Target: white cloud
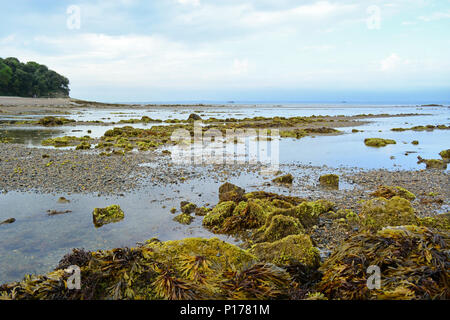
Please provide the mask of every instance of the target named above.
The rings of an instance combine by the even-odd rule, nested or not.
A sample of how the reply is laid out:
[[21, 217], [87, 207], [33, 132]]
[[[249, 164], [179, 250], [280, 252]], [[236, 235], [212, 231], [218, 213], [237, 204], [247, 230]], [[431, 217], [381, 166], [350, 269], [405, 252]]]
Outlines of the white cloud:
[[233, 62], [232, 70], [231, 73], [234, 74], [240, 75], [248, 73], [248, 69], [249, 65], [248, 59], [244, 59], [240, 60], [241, 59], [235, 59]]
[[397, 54], [393, 53], [391, 55], [381, 61], [381, 71], [391, 71], [395, 69], [401, 64], [403, 63], [403, 61]]
[[427, 22], [436, 21], [434, 20], [449, 19], [450, 17], [450, 12], [436, 12], [432, 14], [427, 16], [420, 16], [419, 19], [420, 20]]
[[177, 0], [178, 3], [184, 5], [191, 5], [195, 7], [201, 6], [200, 5], [200, 0]]

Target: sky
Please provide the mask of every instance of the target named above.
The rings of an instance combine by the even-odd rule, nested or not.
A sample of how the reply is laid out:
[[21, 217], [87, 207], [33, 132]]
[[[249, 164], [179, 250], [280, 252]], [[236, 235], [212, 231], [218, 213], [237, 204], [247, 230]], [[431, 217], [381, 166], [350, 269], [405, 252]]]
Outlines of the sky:
[[170, 101], [316, 101], [441, 102], [450, 102], [450, 0], [341, 0], [337, 1], [265, 0], [156, 0], [150, 1], [128, 0], [59, 0], [16, 0], [2, 2], [2, 17], [0, 21], [0, 57], [16, 57], [23, 61], [36, 61], [70, 78], [71, 97], [100, 101], [119, 102]]

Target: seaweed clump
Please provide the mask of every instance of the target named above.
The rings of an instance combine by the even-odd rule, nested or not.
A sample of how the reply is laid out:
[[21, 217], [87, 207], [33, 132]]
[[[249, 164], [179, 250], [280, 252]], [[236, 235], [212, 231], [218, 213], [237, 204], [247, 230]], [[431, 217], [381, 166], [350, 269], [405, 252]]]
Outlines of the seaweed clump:
[[444, 169], [444, 171], [447, 167], [447, 162], [443, 160], [435, 159], [423, 159], [422, 157], [418, 156], [418, 164], [423, 163], [425, 163], [427, 169]]
[[[390, 227], [379, 231], [375, 234], [363, 233], [355, 235], [342, 244], [322, 266], [319, 270], [323, 272], [323, 278], [316, 288], [330, 299], [409, 299], [450, 299], [449, 278], [450, 274], [449, 249], [449, 236], [424, 227], [408, 226]], [[367, 284], [371, 275], [368, 271], [369, 266], [376, 266], [380, 268], [382, 279], [381, 287], [370, 290]]]
[[119, 205], [112, 205], [105, 208], [95, 208], [93, 212], [93, 222], [96, 228], [98, 228], [102, 226], [110, 223], [114, 223], [120, 221], [124, 219], [124, 213], [120, 207]]
[[328, 174], [320, 176], [319, 181], [320, 184], [327, 187], [338, 188], [339, 188], [339, 176], [335, 174]]
[[274, 179], [272, 181], [276, 183], [283, 184], [292, 184], [293, 182], [293, 178], [292, 174], [288, 174], [281, 176]]
[[67, 300], [90, 299], [115, 299], [157, 300], [216, 299], [272, 299], [286, 297], [291, 279], [287, 272], [270, 264], [259, 262], [256, 257], [244, 250], [215, 238], [211, 239], [190, 238], [185, 240], [161, 242], [156, 239], [136, 248], [125, 248], [93, 252], [76, 251], [70, 256], [65, 256], [60, 264], [62, 268], [73, 262], [78, 262], [81, 270], [82, 285], [81, 290], [69, 290], [66, 285], [70, 274], [63, 269], [58, 269], [46, 275], [38, 276], [27, 276], [20, 282], [0, 286], [0, 299], [63, 299]]
[[279, 266], [285, 266], [302, 264], [303, 265], [309, 267], [317, 268], [320, 263], [320, 257], [318, 249], [314, 247], [312, 242], [309, 236], [304, 234], [298, 235], [291, 235], [274, 242], [267, 242], [255, 244], [249, 251], [261, 260], [273, 263]]
[[450, 160], [450, 149], [446, 149], [448, 150], [444, 150], [439, 153], [439, 154], [445, 162], [449, 162]]
[[389, 144], [396, 144], [396, 140], [377, 138], [368, 138], [364, 140], [364, 142], [366, 146], [375, 147], [384, 147], [388, 145]]
[[411, 192], [404, 188], [397, 186], [391, 187], [393, 186], [379, 186], [376, 191], [371, 194], [373, 196], [378, 197], [382, 197], [388, 199], [390, 199], [396, 196], [412, 201], [416, 199], [416, 196]]
[[60, 126], [68, 123], [72, 123], [76, 121], [72, 119], [63, 118], [63, 117], [60, 118], [52, 116], [48, 116], [38, 120], [37, 123], [38, 125], [47, 126]]
[[396, 195], [389, 200], [381, 197], [368, 200], [363, 204], [361, 211], [359, 215], [362, 226], [367, 230], [376, 231], [388, 226], [396, 226], [413, 224], [417, 224], [417, 218], [409, 201]]

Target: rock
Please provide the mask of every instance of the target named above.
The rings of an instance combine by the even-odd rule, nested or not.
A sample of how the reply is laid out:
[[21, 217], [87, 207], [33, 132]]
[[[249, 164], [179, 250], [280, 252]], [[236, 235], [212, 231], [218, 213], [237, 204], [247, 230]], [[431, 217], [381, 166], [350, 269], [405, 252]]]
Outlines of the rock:
[[198, 216], [205, 216], [212, 210], [206, 207], [197, 207], [195, 210], [195, 215]]
[[388, 199], [390, 199], [396, 196], [412, 201], [416, 199], [416, 196], [412, 193], [406, 189], [398, 186], [393, 187], [391, 186], [379, 186], [377, 190], [375, 192], [371, 193], [371, 196], [378, 197], [382, 197]]
[[309, 267], [318, 267], [320, 263], [320, 257], [319, 250], [313, 246], [312, 242], [309, 236], [305, 234], [299, 235], [291, 235], [277, 241], [270, 243], [269, 242], [259, 243], [255, 245], [250, 249], [250, 253], [252, 253], [262, 261], [275, 264], [276, 265], [284, 267], [289, 265], [302, 264]]
[[53, 210], [48, 210], [47, 213], [49, 216], [58, 215], [69, 213], [73, 212], [70, 210], [61, 211]]
[[261, 242], [266, 241], [271, 242], [283, 239], [287, 236], [301, 234], [305, 231], [299, 220], [289, 216], [277, 215], [272, 218], [270, 224], [264, 231], [262, 235]]
[[57, 202], [60, 203], [64, 204], [66, 203], [70, 203], [70, 200], [69, 200], [64, 197], [60, 197]]
[[124, 213], [120, 207], [119, 205], [112, 205], [105, 208], [95, 208], [93, 212], [93, 222], [96, 228], [98, 228], [106, 224], [113, 223], [120, 221], [124, 219]]
[[[400, 226], [386, 228], [374, 234], [364, 233], [354, 235], [335, 250], [331, 257], [324, 264], [320, 269], [323, 273], [323, 277], [316, 289], [331, 299], [352, 299], [395, 300], [399, 299], [416, 300], [428, 299], [437, 300], [450, 298], [448, 288], [448, 256], [445, 252], [450, 250], [448, 236], [429, 229], [425, 227], [411, 226]], [[374, 271], [369, 271], [369, 266], [376, 266], [380, 268], [382, 280], [380, 289], [368, 290], [367, 282]]]
[[395, 226], [417, 224], [417, 219], [415, 215], [414, 210], [408, 200], [395, 196], [388, 200], [385, 198], [375, 198], [364, 202], [360, 213], [361, 223], [366, 230], [376, 231], [389, 226]]
[[2, 222], [0, 222], [0, 225], [7, 224], [11, 224], [15, 222], [16, 220], [15, 218], [12, 218], [5, 220]]
[[189, 115], [188, 120], [189, 122], [198, 121], [202, 120], [202, 118], [198, 115], [194, 113], [193, 113]]
[[188, 214], [188, 215], [194, 212], [197, 207], [195, 204], [183, 201], [180, 205], [181, 209], [181, 212], [184, 214]]
[[427, 169], [444, 169], [444, 171], [447, 167], [447, 162], [437, 159], [424, 159], [419, 156], [418, 157], [418, 164], [423, 163], [425, 163]]
[[245, 193], [245, 190], [233, 184], [226, 182], [228, 183], [225, 183], [219, 187], [219, 200], [220, 202], [233, 201], [237, 203], [244, 199], [243, 198], [243, 197]]
[[276, 178], [272, 180], [272, 182], [282, 184], [292, 184], [293, 182], [293, 178], [292, 174], [287, 174]]
[[445, 162], [449, 162], [450, 160], [450, 149], [446, 149], [448, 150], [444, 150], [439, 153], [439, 154]]
[[319, 183], [323, 186], [335, 188], [339, 188], [339, 176], [335, 174], [328, 174], [320, 176], [319, 181]]
[[364, 140], [364, 142], [366, 146], [377, 147], [383, 147], [389, 144], [396, 144], [396, 141], [394, 140], [378, 138], [368, 138]]
[[419, 145], [419, 141], [415, 140], [411, 142], [413, 145]]
[[183, 213], [178, 215], [173, 219], [173, 220], [181, 224], [187, 225], [191, 224], [194, 219], [190, 214]]
[[203, 220], [203, 225], [213, 229], [217, 229], [221, 228], [226, 218], [230, 217], [233, 213], [233, 211], [236, 206], [235, 201], [226, 201], [218, 204], [207, 214]]

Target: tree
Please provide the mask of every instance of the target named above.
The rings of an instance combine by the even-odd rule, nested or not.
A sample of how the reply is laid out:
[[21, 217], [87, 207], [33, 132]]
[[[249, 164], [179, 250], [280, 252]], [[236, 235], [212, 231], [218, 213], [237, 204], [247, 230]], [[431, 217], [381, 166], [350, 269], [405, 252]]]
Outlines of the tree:
[[35, 96], [42, 97], [67, 97], [70, 91], [69, 86], [69, 80], [65, 77], [52, 70], [49, 70], [47, 66], [31, 61], [25, 64], [20, 62], [17, 58], [10, 57], [5, 59], [0, 58], [0, 95], [18, 96], [29, 97]]

